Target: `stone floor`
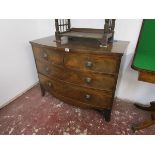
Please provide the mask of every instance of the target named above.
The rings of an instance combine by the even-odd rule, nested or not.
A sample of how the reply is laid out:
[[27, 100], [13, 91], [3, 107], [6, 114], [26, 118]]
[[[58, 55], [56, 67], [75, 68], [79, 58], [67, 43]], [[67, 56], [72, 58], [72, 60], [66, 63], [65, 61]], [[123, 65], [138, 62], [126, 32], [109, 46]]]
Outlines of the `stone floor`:
[[11, 103], [0, 110], [0, 134], [3, 135], [69, 135], [67, 134], [76, 135], [80, 135], [78, 134], [87, 135], [123, 135], [134, 134], [138, 135], [140, 134], [144, 135], [145, 134], [155, 134], [155, 125], [150, 127], [134, 133], [131, 129], [131, 125], [142, 120], [150, 117], [150, 113], [135, 108], [131, 102], [115, 99], [110, 123], [105, 122], [102, 115], [95, 110], [85, 109], [78, 108], [64, 103], [48, 94], [45, 95], [45, 97], [41, 97], [40, 90], [39, 86], [35, 86], [30, 90]]

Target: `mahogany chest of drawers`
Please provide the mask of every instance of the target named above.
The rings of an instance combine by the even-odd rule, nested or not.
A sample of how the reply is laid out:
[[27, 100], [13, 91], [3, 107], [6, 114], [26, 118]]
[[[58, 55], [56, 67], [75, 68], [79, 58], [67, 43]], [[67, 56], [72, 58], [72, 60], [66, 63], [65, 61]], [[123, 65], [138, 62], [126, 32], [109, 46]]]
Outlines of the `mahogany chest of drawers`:
[[56, 37], [52, 36], [29, 42], [31, 43], [34, 55], [39, 78], [40, 86], [43, 97], [46, 91], [47, 91], [54, 96], [67, 103], [85, 108], [93, 108], [102, 112], [104, 116], [106, 121], [110, 121], [110, 117], [114, 98], [117, 81], [120, 65], [121, 59], [126, 48], [129, 42], [119, 41], [115, 42], [107, 47], [100, 47], [95, 41], [91, 40], [75, 40], [73, 39], [68, 41], [65, 40], [60, 43], [55, 42], [55, 38]]

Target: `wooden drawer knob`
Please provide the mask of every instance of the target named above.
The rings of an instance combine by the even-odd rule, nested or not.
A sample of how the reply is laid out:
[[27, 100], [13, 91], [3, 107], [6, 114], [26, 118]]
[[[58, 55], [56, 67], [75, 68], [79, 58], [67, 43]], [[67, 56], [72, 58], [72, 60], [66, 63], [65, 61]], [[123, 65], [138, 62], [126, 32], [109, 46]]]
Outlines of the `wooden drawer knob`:
[[48, 74], [49, 71], [49, 68], [47, 67], [46, 66], [45, 70]]
[[93, 66], [93, 63], [91, 61], [87, 61], [85, 65], [86, 67], [90, 67], [89, 68]]
[[71, 50], [69, 48], [65, 48], [65, 52], [69, 52]]
[[52, 87], [52, 83], [50, 82], [48, 82], [48, 87]]
[[88, 77], [85, 79], [86, 83], [91, 83], [92, 79], [89, 77]]
[[48, 56], [46, 52], [43, 52], [43, 58], [45, 58], [45, 60]]
[[91, 95], [87, 94], [86, 95], [85, 97], [87, 100], [91, 98]]

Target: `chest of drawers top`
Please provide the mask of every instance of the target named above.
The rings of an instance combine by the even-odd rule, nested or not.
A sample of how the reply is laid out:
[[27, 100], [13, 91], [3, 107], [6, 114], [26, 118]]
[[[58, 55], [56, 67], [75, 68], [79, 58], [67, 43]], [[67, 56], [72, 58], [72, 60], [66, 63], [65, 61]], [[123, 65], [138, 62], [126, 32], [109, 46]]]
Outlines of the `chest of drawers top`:
[[106, 47], [101, 47], [100, 48], [99, 43], [95, 42], [97, 41], [91, 40], [83, 40], [79, 39], [73, 40], [69, 40], [69, 41], [65, 39], [64, 40], [62, 39], [61, 43], [56, 42], [55, 36], [51, 36], [49, 37], [43, 38], [32, 41], [30, 43], [33, 45], [45, 47], [56, 49], [64, 52], [65, 48], [69, 48], [70, 52], [75, 53], [73, 52], [79, 53], [96, 54], [102, 55], [103, 54], [117, 56], [122, 56], [126, 49], [129, 43], [130, 42], [124, 41], [115, 41], [115, 42], [110, 44]]

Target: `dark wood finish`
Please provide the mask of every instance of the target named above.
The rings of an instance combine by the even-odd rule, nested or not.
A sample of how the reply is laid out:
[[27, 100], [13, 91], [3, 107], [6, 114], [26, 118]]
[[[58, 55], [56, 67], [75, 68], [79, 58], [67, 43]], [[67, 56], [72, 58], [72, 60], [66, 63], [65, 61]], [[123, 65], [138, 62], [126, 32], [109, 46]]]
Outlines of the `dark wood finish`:
[[144, 122], [142, 122], [135, 124], [132, 125], [132, 129], [135, 133], [136, 130], [140, 130], [151, 126], [155, 124], [155, 118], [152, 117], [155, 117], [155, 116], [153, 113], [151, 117], [152, 118], [142, 121]]
[[150, 72], [146, 71], [140, 71], [139, 74], [138, 80], [151, 83], [155, 84], [155, 73]]
[[117, 75], [117, 66], [119, 63], [120, 62], [119, 57], [105, 56], [100, 56], [88, 55], [84, 54], [79, 57], [76, 56], [76, 54], [66, 54], [64, 57], [64, 65], [68, 68], [79, 70], [83, 70], [85, 71], [90, 70], [103, 73], [114, 74], [116, 73]]
[[81, 37], [95, 39], [100, 39], [98, 38], [102, 39], [102, 34], [98, 33], [86, 32], [88, 33], [83, 32], [79, 32], [75, 31], [71, 30], [73, 31], [67, 32], [62, 34], [62, 36], [67, 36], [71, 38], [72, 37], [76, 37], [74, 36], [81, 38]]
[[152, 114], [151, 115], [150, 119], [145, 120], [139, 123], [134, 124], [133, 123], [132, 128], [135, 133], [136, 130], [140, 130], [151, 126], [155, 124], [155, 101], [152, 102], [151, 101], [149, 106], [145, 106], [140, 104], [135, 104], [135, 106], [139, 109], [147, 111], [151, 111]]
[[86, 87], [91, 88], [103, 90], [111, 91], [114, 89], [115, 83], [115, 77], [114, 75], [104, 74], [97, 73], [86, 71], [85, 72], [81, 71], [72, 70], [62, 67], [54, 65], [50, 65], [52, 64], [50, 63], [45, 62], [37, 61], [37, 64], [38, 72], [50, 78], [54, 77], [53, 78], [61, 80], [66, 82], [75, 84]]
[[71, 19], [55, 19], [55, 23], [56, 33], [55, 31], [56, 40], [59, 41], [61, 40], [61, 34], [67, 32], [71, 31], [70, 30], [71, 25], [70, 20]]
[[67, 36], [69, 38], [87, 38], [96, 39], [100, 42], [101, 46], [107, 46], [109, 42], [113, 41], [115, 25], [115, 19], [105, 19], [104, 29], [101, 30], [103, 31], [99, 31], [102, 29], [97, 29], [79, 28], [71, 28], [71, 26], [70, 19], [55, 19], [55, 27], [56, 31], [55, 34], [57, 42], [61, 42], [61, 37], [63, 36]]
[[109, 44], [109, 46], [104, 48], [99, 47], [97, 42], [92, 40], [82, 39], [71, 40], [67, 41], [64, 38], [61, 43], [61, 44], [54, 41], [56, 40], [55, 36], [51, 36], [49, 37], [43, 38], [29, 42], [34, 45], [36, 46], [34, 47], [39, 47], [39, 48], [43, 47], [43, 48], [45, 47], [49, 49], [55, 50], [56, 48], [56, 51], [60, 52], [60, 51], [64, 52], [65, 50], [65, 48], [70, 48], [69, 53], [75, 53], [79, 54], [80, 53], [85, 54], [83, 53], [89, 54], [102, 55], [107, 55], [121, 57], [124, 53], [125, 52], [129, 42], [125, 41], [117, 41], [113, 43]]
[[[135, 104], [136, 107], [143, 110], [150, 111], [151, 111], [152, 115], [151, 113], [151, 119], [147, 120], [145, 120], [142, 122], [135, 124], [132, 125], [132, 127], [133, 131], [140, 130], [148, 127], [155, 124], [155, 101], [151, 101], [149, 106], [139, 105], [141, 104]], [[153, 74], [154, 73], [144, 72], [145, 71], [141, 72], [140, 71], [139, 80], [147, 82], [155, 83], [154, 81], [155, 73]], [[148, 78], [147, 76], [148, 74]]]
[[90, 105], [91, 107], [100, 108], [107, 108], [111, 107], [112, 93], [113, 92], [99, 91], [100, 90], [86, 89], [88, 88], [72, 85], [60, 80], [58, 80], [51, 78], [50, 79], [43, 75], [39, 74], [41, 84], [42, 84], [44, 88], [50, 92], [52, 94], [54, 90], [55, 93], [65, 97], [80, 101], [82, 103], [84, 103]]
[[111, 118], [111, 109], [107, 109], [105, 110], [104, 111], [104, 116], [106, 121], [109, 122]]
[[152, 102], [151, 101], [149, 106], [147, 106], [139, 104], [135, 104], [136, 107], [143, 110], [148, 111], [155, 111], [155, 101]]
[[45, 90], [43, 86], [43, 84], [42, 86], [40, 82], [41, 94], [43, 96], [45, 96]]
[[57, 52], [57, 50], [53, 49], [51, 53], [51, 49], [45, 48], [44, 49], [34, 46], [33, 47], [34, 55], [36, 59], [41, 61], [44, 60], [53, 64], [60, 65], [64, 64], [63, 63], [63, 52]]
[[96, 34], [95, 33], [99, 34], [103, 33], [104, 29], [99, 29], [85, 28], [72, 28], [72, 31], [75, 32], [82, 32], [91, 33], [94, 34], [92, 33]]
[[124, 42], [120, 41], [110, 44], [108, 48], [104, 48], [98, 47], [97, 42], [89, 40], [73, 40], [75, 39], [65, 41], [60, 43], [55, 42], [55, 37], [48, 37], [42, 39], [36, 40], [31, 42], [38, 72], [42, 94], [44, 96], [45, 90], [49, 92], [56, 97], [68, 103], [85, 108], [91, 108], [101, 110], [104, 116], [106, 121], [110, 121], [110, 116], [114, 97], [121, 59], [126, 48], [129, 42]]

